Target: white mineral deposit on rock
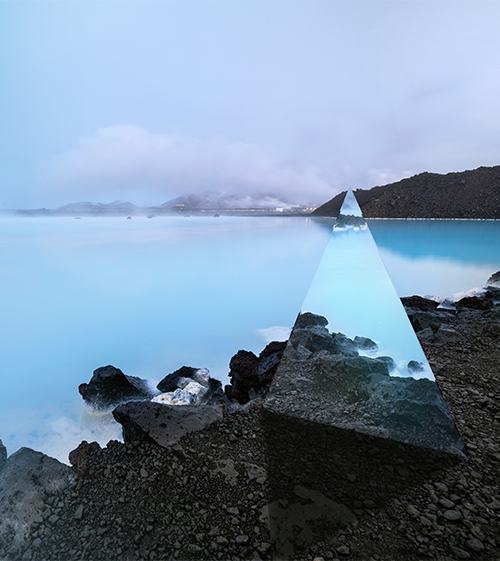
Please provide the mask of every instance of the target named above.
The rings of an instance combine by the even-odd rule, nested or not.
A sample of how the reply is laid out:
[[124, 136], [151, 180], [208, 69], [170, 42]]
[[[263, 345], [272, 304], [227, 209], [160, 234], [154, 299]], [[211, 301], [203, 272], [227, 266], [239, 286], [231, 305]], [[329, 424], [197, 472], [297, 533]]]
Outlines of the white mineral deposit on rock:
[[[152, 401], [155, 402], [170, 405], [188, 405], [199, 404], [202, 399], [204, 398], [208, 391], [208, 387], [206, 387], [197, 382], [187, 378], [182, 378], [179, 382], [180, 387], [172, 392], [165, 392], [153, 398]], [[184, 379], [188, 383], [183, 384]]]

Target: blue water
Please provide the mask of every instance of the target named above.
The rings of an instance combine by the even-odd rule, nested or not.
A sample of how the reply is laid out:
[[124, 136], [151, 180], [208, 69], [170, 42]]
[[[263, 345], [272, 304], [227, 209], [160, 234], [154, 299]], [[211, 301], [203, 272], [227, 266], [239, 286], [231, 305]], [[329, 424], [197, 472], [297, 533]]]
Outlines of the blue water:
[[[0, 435], [10, 454], [21, 446], [30, 446], [66, 461], [68, 452], [84, 438], [104, 442], [119, 437], [121, 427], [85, 410], [77, 390], [79, 384], [88, 381], [96, 367], [113, 363], [127, 374], [158, 380], [183, 365], [207, 367], [213, 375], [226, 383], [229, 359], [241, 348], [258, 353], [276, 333], [282, 333], [294, 323], [327, 243], [333, 221], [279, 217], [214, 217], [101, 218], [0, 218], [0, 350], [2, 358], [2, 390], [0, 394]], [[416, 293], [445, 295], [483, 285], [487, 277], [500, 268], [500, 222], [370, 221], [370, 226], [399, 296]]]
[[500, 221], [426, 220], [367, 220], [371, 231], [396, 290], [400, 296], [417, 294], [424, 295], [448, 296], [477, 287], [481, 287], [493, 272], [500, 270]]

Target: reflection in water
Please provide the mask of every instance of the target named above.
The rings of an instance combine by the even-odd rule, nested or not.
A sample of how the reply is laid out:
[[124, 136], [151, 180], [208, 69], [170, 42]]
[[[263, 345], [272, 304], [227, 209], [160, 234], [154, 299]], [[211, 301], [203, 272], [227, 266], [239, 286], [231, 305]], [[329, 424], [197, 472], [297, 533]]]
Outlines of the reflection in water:
[[388, 276], [370, 232], [363, 218], [353, 194], [349, 191], [314, 279], [296, 322], [265, 407], [269, 411], [416, 445], [463, 455], [463, 445], [430, 368], [401, 303]]
[[448, 297], [456, 293], [483, 286], [489, 275], [500, 268], [499, 254], [496, 248], [500, 247], [500, 221], [462, 220], [380, 220], [368, 219], [367, 222], [391, 279], [400, 296], [409, 296], [415, 294]]

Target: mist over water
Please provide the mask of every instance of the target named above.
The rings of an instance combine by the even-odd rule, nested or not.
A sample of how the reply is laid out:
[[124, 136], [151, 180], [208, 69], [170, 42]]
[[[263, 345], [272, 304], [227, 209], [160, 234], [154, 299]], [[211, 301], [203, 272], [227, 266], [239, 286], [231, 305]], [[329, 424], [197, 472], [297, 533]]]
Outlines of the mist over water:
[[[24, 218], [0, 217], [0, 348], [2, 359], [2, 390], [0, 394], [0, 435], [10, 454], [22, 446], [30, 446], [67, 462], [67, 455], [83, 438], [105, 444], [109, 438], [120, 438], [121, 428], [107, 416], [86, 410], [78, 393], [78, 385], [89, 380], [94, 369], [111, 363], [127, 374], [157, 381], [183, 365], [208, 368], [212, 375], [226, 384], [229, 360], [241, 348], [259, 353], [272, 335], [285, 336], [297, 317], [329, 238], [333, 221], [285, 217], [222, 217], [92, 218]], [[483, 284], [490, 274], [499, 269], [500, 222], [441, 222], [442, 232], [426, 236], [426, 222], [370, 221], [370, 228], [399, 295], [422, 294], [447, 295]]]

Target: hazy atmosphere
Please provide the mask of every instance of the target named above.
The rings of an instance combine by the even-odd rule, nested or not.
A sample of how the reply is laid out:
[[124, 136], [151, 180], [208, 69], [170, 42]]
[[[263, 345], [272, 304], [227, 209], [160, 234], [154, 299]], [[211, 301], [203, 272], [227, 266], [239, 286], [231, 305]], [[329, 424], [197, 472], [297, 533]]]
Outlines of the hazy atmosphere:
[[294, 203], [321, 204], [345, 188], [369, 188], [424, 171], [443, 173], [499, 164], [500, 78], [500, 2], [265, 1], [206, 1], [162, 2], [0, 2], [0, 70], [3, 85], [1, 89], [0, 209], [54, 207], [81, 200], [105, 202], [121, 199], [144, 205], [156, 205], [183, 194], [219, 191]]

